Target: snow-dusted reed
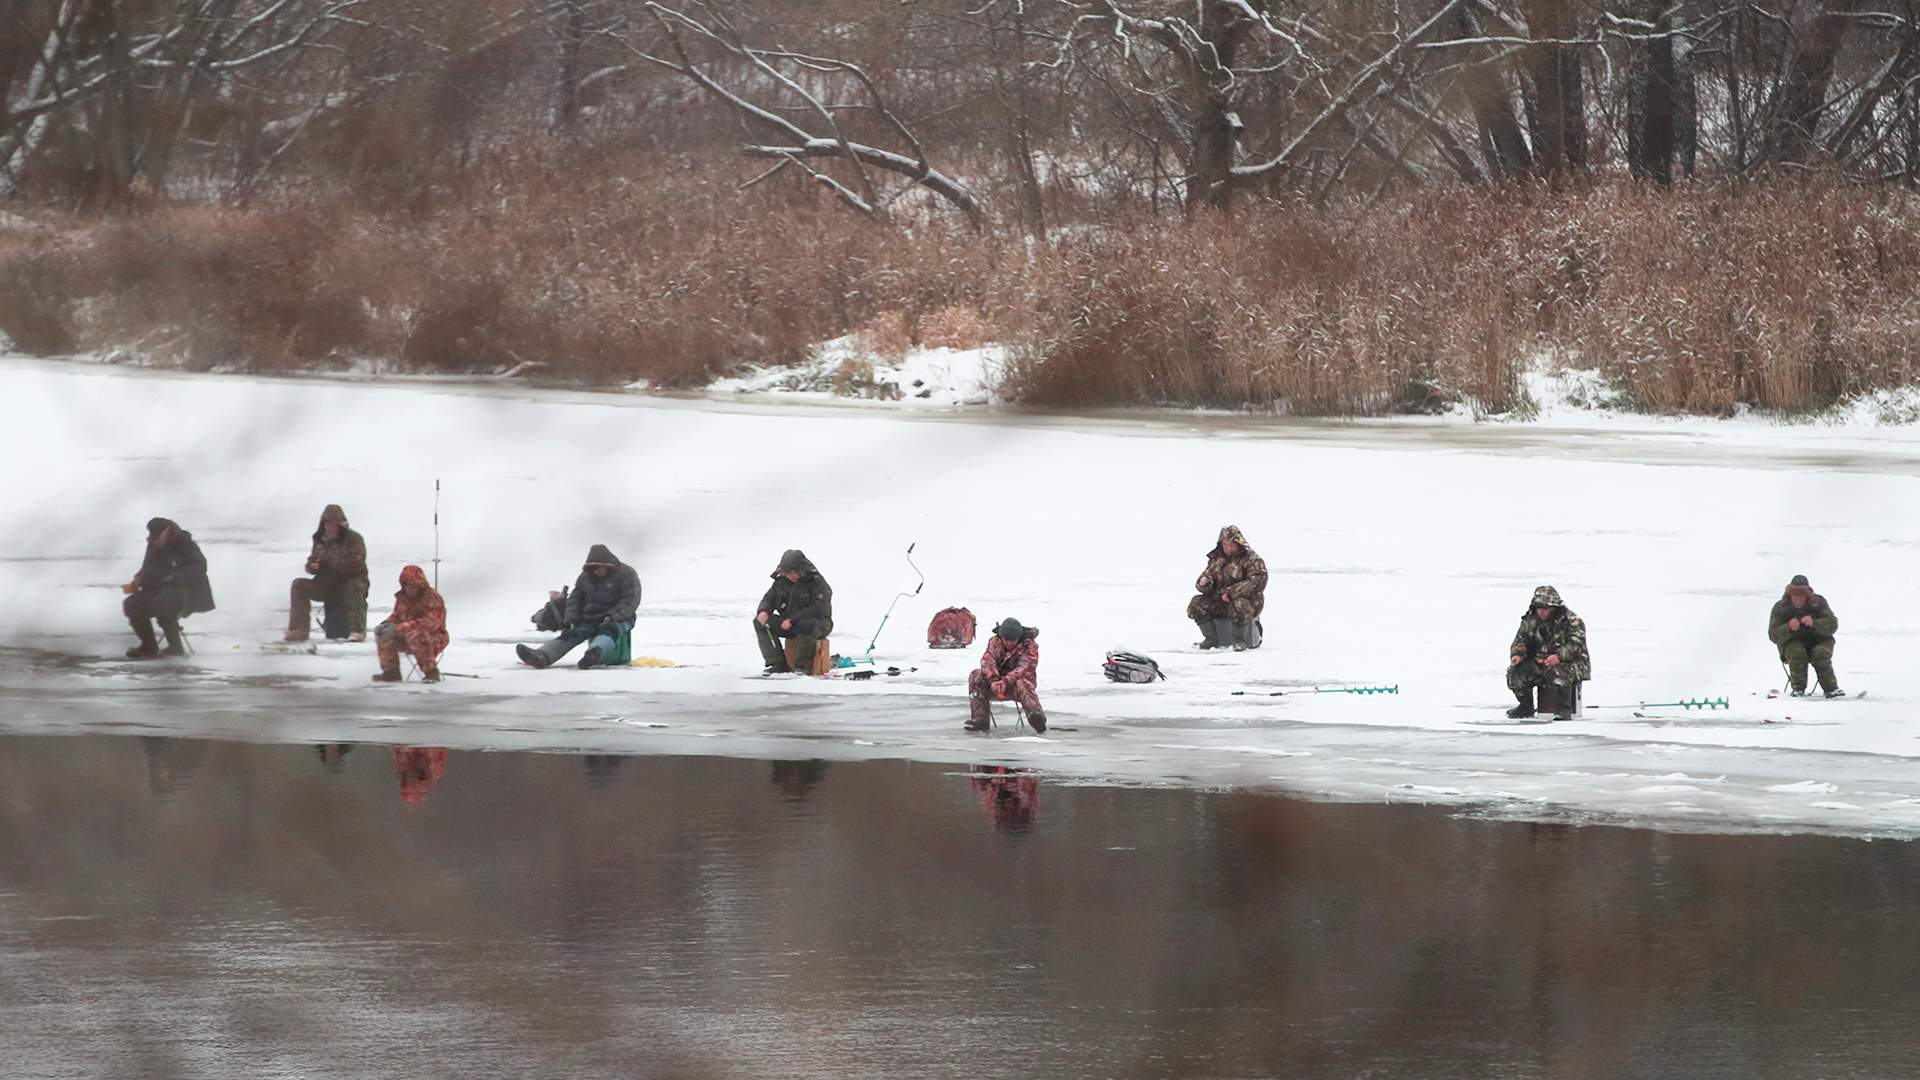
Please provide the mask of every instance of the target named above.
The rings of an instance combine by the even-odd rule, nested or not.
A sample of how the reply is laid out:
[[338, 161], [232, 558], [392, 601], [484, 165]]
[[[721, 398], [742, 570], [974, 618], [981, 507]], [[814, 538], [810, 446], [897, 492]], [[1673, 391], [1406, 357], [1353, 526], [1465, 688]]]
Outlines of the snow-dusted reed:
[[[717, 753], [1019, 760], [1098, 780], [1262, 786], [1346, 799], [1438, 801], [1535, 818], [1618, 819], [1706, 829], [1805, 828], [1920, 835], [1910, 650], [1919, 630], [1919, 432], [1701, 421], [1491, 426], [1452, 421], [1318, 425], [1203, 416], [1134, 421], [557, 393], [453, 386], [358, 386], [148, 373], [13, 360], [0, 367], [0, 428], [9, 511], [0, 530], [0, 706], [15, 724], [62, 731], [118, 723], [269, 738], [430, 739], [460, 745], [595, 746]], [[378, 689], [370, 646], [270, 654], [320, 506], [341, 502], [371, 547], [377, 620], [403, 562], [432, 566], [434, 479], [441, 479], [440, 572], [454, 638], [444, 668], [481, 678]], [[897, 609], [876, 656], [906, 673], [865, 682], [760, 682], [746, 622], [782, 548], [803, 547], [837, 586], [837, 651], [860, 653], [892, 598], [917, 582], [902, 556], [910, 542], [929, 585]], [[511, 651], [547, 590], [570, 582], [595, 541], [636, 565], [646, 585], [635, 650], [679, 666], [596, 672], [521, 669]], [[921, 648], [925, 620], [950, 603], [1041, 627], [1043, 696], [1061, 730], [1045, 737], [963, 737], [963, 676], [977, 656]], [[220, 610], [192, 618], [193, 661], [140, 667], [113, 660], [128, 643], [117, 586], [134, 572], [147, 517], [176, 517], [206, 548]], [[1595, 673], [1586, 720], [1549, 727], [1503, 727], [1505, 647], [1532, 587], [1552, 582], [1590, 624]], [[1182, 609], [1205, 552], [1224, 523], [1239, 524], [1273, 567], [1264, 649], [1245, 655], [1197, 655]], [[1763, 632], [1767, 606], [1799, 571], [1831, 599], [1842, 621], [1837, 667], [1859, 703], [1769, 701], [1781, 672]], [[1111, 686], [1097, 674], [1103, 651], [1122, 644], [1159, 657], [1170, 679], [1154, 686]], [[1397, 696], [1267, 694], [1354, 682], [1399, 686]], [[1639, 708], [1639, 703], [1725, 695], [1730, 711]]]

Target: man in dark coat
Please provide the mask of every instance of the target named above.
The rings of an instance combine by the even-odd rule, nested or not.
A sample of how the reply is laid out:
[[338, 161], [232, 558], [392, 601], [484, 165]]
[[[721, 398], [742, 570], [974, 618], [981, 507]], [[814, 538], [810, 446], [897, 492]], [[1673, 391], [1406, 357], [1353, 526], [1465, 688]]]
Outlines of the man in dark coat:
[[1838, 622], [1837, 617], [1824, 597], [1813, 591], [1806, 576], [1796, 574], [1770, 612], [1768, 635], [1777, 648], [1781, 661], [1787, 665], [1791, 693], [1795, 696], [1806, 695], [1809, 664], [1813, 668], [1822, 691], [1827, 698], [1843, 697], [1832, 664]]
[[1016, 700], [1023, 710], [1028, 723], [1037, 735], [1047, 730], [1047, 719], [1037, 695], [1038, 628], [1023, 626], [1017, 619], [1007, 618], [996, 627], [979, 667], [969, 675], [970, 717], [963, 729], [970, 732], [985, 732], [991, 728], [991, 700]]
[[1536, 715], [1535, 690], [1539, 690], [1539, 711], [1551, 712], [1558, 721], [1572, 719], [1574, 687], [1591, 676], [1586, 629], [1581, 619], [1566, 608], [1554, 586], [1539, 586], [1536, 591], [1511, 643], [1506, 683], [1520, 703], [1508, 712], [1510, 718], [1523, 719]]
[[[787, 673], [796, 667], [803, 672], [810, 671], [819, 642], [830, 635], [832, 627], [832, 588], [801, 550], [791, 549], [785, 552], [772, 575], [773, 583], [759, 603], [753, 626], [755, 637], [763, 657], [766, 674]], [[789, 666], [782, 643], [783, 638], [793, 638], [795, 649], [793, 667]]]
[[332, 503], [323, 509], [305, 568], [310, 577], [292, 580], [289, 619], [285, 640], [300, 643], [309, 639], [312, 601], [321, 600], [327, 607], [326, 633], [331, 641], [344, 637], [356, 642], [365, 641], [367, 601], [370, 584], [365, 541], [349, 524], [341, 506]]
[[515, 648], [521, 661], [537, 669], [556, 663], [582, 641], [590, 644], [577, 665], [584, 670], [595, 666], [614, 653], [620, 637], [633, 629], [642, 592], [636, 569], [618, 560], [606, 545], [593, 544], [566, 603], [562, 619], [565, 625], [558, 636], [536, 649], [521, 644]]
[[[122, 607], [140, 643], [126, 653], [131, 660], [184, 655], [179, 620], [188, 615], [215, 610], [204, 556], [190, 534], [168, 519], [155, 517], [147, 523], [147, 543], [141, 569], [123, 589], [128, 595]], [[157, 620], [168, 642], [164, 653], [159, 648], [152, 625]]]

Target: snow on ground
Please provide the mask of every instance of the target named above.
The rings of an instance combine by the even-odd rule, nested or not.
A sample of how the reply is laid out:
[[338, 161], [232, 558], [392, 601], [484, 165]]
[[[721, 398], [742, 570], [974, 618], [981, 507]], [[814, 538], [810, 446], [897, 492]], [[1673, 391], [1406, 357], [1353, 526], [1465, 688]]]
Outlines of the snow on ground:
[[1002, 345], [964, 350], [945, 348], [914, 349], [898, 360], [876, 356], [862, 348], [859, 336], [852, 335], [818, 345], [808, 363], [795, 366], [757, 369], [744, 376], [724, 378], [711, 383], [708, 392], [719, 395], [769, 396], [886, 401], [908, 406], [945, 407], [993, 403], [1006, 354]]
[[[1269, 787], [1334, 798], [1456, 803], [1487, 814], [1715, 829], [1819, 829], [1871, 835], [1920, 835], [1920, 729], [1909, 721], [1920, 684], [1907, 661], [1920, 630], [1920, 432], [1712, 421], [1553, 427], [1439, 422], [1319, 423], [1208, 416], [1074, 418], [1013, 412], [899, 411], [432, 384], [366, 385], [184, 375], [13, 359], [0, 361], [0, 478], [9, 496], [0, 531], [0, 711], [15, 730], [109, 730], [746, 754], [1020, 761], [1089, 780]], [[435, 478], [441, 479], [440, 575], [455, 639], [442, 686], [373, 687], [372, 645], [272, 652], [321, 505], [340, 501], [371, 546], [377, 620], [403, 561], [432, 565]], [[804, 547], [836, 586], [837, 650], [860, 653], [892, 597], [918, 581], [902, 556], [910, 542], [929, 585], [898, 607], [876, 654], [905, 673], [867, 681], [760, 680], [746, 622], [782, 548]], [[591, 543], [604, 542], [639, 569], [646, 587], [635, 650], [679, 666], [591, 672], [522, 669], [511, 651], [548, 589], [570, 583]], [[946, 604], [969, 605], [985, 626], [1009, 614], [1042, 628], [1042, 692], [1061, 731], [1043, 739], [963, 737], [963, 679], [978, 654], [925, 651], [924, 623]], [[1586, 720], [1547, 727], [1505, 725], [1504, 648], [1535, 584], [1551, 582], [1590, 624], [1596, 672]], [[192, 660], [140, 666], [115, 659], [131, 640], [117, 610], [152, 515], [176, 517], [206, 548], [220, 610], [191, 619]], [[1196, 654], [1183, 605], [1219, 525], [1241, 525], [1272, 568], [1265, 649], [1240, 655]], [[1781, 674], [1764, 634], [1765, 610], [1793, 572], [1809, 573], [1843, 621], [1837, 665], [1862, 702], [1768, 700]], [[1170, 679], [1154, 686], [1111, 686], [1097, 674], [1103, 651], [1121, 644], [1159, 657]], [[1398, 685], [1395, 696], [1292, 693], [1341, 684]], [[1707, 696], [1731, 699], [1728, 711], [1638, 706]]]

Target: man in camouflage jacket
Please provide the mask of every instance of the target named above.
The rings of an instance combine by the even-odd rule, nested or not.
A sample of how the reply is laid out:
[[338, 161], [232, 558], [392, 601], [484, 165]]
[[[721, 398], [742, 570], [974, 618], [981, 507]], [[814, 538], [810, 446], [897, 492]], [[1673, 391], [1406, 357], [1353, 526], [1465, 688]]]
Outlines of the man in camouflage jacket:
[[964, 728], [970, 732], [986, 732], [991, 726], [991, 700], [1013, 699], [1019, 703], [1035, 734], [1046, 732], [1047, 720], [1037, 695], [1038, 629], [1024, 626], [1015, 619], [1008, 618], [995, 628], [979, 667], [969, 675], [970, 717]]
[[[1210, 649], [1230, 644], [1241, 649], [1251, 644], [1250, 629], [1263, 611], [1268, 574], [1264, 561], [1248, 544], [1238, 526], [1228, 525], [1220, 530], [1217, 544], [1209, 554], [1207, 566], [1196, 582], [1197, 595], [1189, 602], [1187, 614], [1200, 628], [1202, 637], [1199, 648]], [[1234, 641], [1220, 642], [1214, 622], [1222, 617], [1233, 622]]]
[[1777, 647], [1781, 661], [1788, 665], [1791, 694], [1798, 696], [1806, 693], [1809, 664], [1814, 668], [1821, 691], [1830, 698], [1842, 696], [1832, 664], [1838, 620], [1825, 598], [1812, 590], [1806, 575], [1795, 575], [1770, 611], [1768, 637]]
[[372, 678], [379, 682], [398, 682], [402, 680], [399, 653], [410, 653], [418, 664], [425, 682], [434, 683], [441, 681], [437, 660], [450, 642], [443, 598], [429, 583], [424, 571], [418, 565], [406, 565], [399, 574], [400, 591], [396, 591], [392, 613], [374, 629], [381, 671]]
[[284, 640], [296, 642], [309, 640], [312, 602], [319, 599], [329, 608], [344, 607], [343, 626], [329, 618], [326, 629], [330, 638], [340, 633], [354, 641], [364, 641], [369, 579], [366, 545], [361, 535], [349, 527], [347, 518], [341, 506], [331, 503], [324, 508], [314, 535], [306, 570], [311, 577], [292, 580], [288, 627]]
[[1519, 720], [1535, 715], [1534, 689], [1539, 687], [1540, 711], [1552, 711], [1558, 720], [1572, 719], [1573, 687], [1591, 676], [1586, 630], [1581, 619], [1565, 607], [1556, 589], [1549, 585], [1535, 589], [1529, 610], [1523, 617], [1510, 647], [1507, 684], [1520, 703], [1507, 714]]
[[[829, 636], [833, 627], [831, 587], [801, 550], [791, 549], [784, 553], [772, 575], [773, 583], [760, 601], [753, 624], [754, 633], [768, 674], [787, 673], [796, 667], [802, 672], [810, 672], [819, 642]], [[794, 664], [789, 667], [781, 638], [793, 638], [795, 646]]]

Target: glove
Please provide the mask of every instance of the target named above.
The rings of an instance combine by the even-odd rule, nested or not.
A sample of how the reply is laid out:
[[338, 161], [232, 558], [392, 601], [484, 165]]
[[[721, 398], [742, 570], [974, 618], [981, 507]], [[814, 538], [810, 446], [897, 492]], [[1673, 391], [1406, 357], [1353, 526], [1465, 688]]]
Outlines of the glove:
[[999, 699], [1005, 699], [1006, 683], [1002, 680], [995, 680], [990, 683], [990, 688], [995, 697]]

